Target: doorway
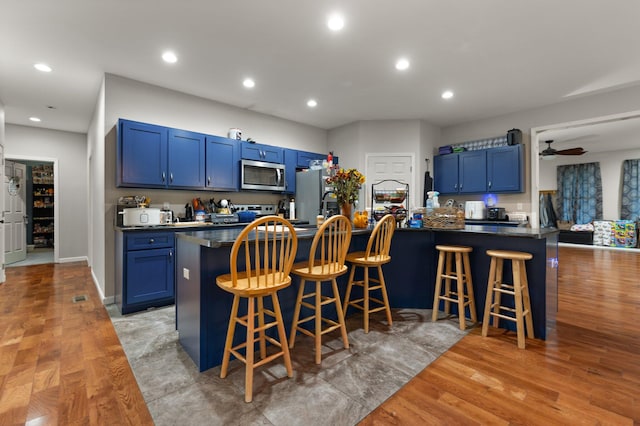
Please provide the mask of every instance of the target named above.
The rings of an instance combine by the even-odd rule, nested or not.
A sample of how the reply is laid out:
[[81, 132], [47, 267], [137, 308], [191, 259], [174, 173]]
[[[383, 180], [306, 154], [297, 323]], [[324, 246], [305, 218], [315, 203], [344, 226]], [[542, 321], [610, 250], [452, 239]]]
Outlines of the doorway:
[[[395, 180], [409, 184], [409, 198], [405, 207], [409, 211], [415, 206], [420, 205], [416, 203], [416, 190], [414, 170], [414, 165], [415, 161], [414, 154], [390, 153], [379, 153], [375, 154], [366, 154], [366, 164], [365, 175], [370, 189], [370, 185], [380, 181], [390, 179]], [[358, 207], [363, 210], [372, 205], [371, 194], [371, 190], [367, 190], [365, 196], [365, 206]]]
[[[55, 237], [56, 228], [55, 177], [55, 163], [51, 161], [27, 159], [7, 159], [7, 164], [12, 164], [15, 170], [20, 172], [23, 177], [19, 188], [22, 199], [18, 200], [17, 196], [9, 196], [9, 200], [5, 202], [5, 211], [10, 210], [12, 204], [23, 203], [22, 214], [24, 218], [23, 222], [18, 224], [17, 215], [15, 223], [8, 223], [5, 227], [5, 262], [7, 267], [22, 266], [47, 263], [52, 263], [56, 262]], [[23, 248], [22, 255], [14, 254], [15, 249], [22, 245], [16, 243], [21, 240]], [[11, 192], [11, 186], [9, 181], [8, 186], [6, 193]], [[5, 173], [10, 169], [6, 166]], [[10, 236], [15, 241], [9, 241]], [[5, 181], [9, 180], [5, 176]]]
[[[539, 154], [544, 148], [544, 141], [550, 139], [561, 139], [557, 143], [563, 143], [562, 138], [571, 141], [581, 140], [587, 151], [593, 153], [603, 150], [607, 151], [615, 150], [609, 142], [600, 146], [592, 145], [584, 145], [585, 139], [595, 133], [601, 136], [607, 133], [612, 134], [620, 129], [632, 128], [635, 132], [640, 131], [640, 110], [626, 113], [613, 115], [537, 127], [531, 129], [531, 144], [532, 148], [531, 155], [531, 205], [532, 215], [531, 225], [536, 228], [540, 226], [538, 217], [539, 207], [540, 173], [540, 159]], [[558, 149], [568, 148], [576, 144], [569, 146], [558, 145]]]

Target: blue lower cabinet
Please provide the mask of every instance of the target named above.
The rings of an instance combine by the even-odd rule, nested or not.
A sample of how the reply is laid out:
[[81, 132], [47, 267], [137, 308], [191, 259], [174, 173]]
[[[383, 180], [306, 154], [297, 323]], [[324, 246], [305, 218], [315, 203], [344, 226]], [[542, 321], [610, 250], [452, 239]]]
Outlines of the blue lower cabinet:
[[156, 249], [136, 251], [127, 253], [127, 271], [126, 269], [127, 282], [126, 301], [127, 305], [151, 302], [174, 297], [174, 248], [164, 248], [162, 249]]
[[126, 314], [147, 309], [151, 307], [163, 306], [175, 303], [175, 258], [174, 235], [173, 231], [155, 232], [118, 232], [116, 238], [116, 302], [122, 314]]

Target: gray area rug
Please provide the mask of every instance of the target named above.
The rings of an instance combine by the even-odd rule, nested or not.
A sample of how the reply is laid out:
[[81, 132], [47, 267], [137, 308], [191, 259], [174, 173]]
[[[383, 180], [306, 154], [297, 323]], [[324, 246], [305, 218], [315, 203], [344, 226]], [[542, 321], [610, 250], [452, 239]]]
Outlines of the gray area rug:
[[292, 378], [288, 378], [281, 358], [256, 370], [252, 403], [244, 403], [244, 364], [233, 359], [227, 379], [219, 378], [220, 368], [216, 367], [201, 373], [180, 345], [175, 327], [175, 311], [174, 306], [123, 316], [113, 304], [108, 309], [115, 328], [156, 425], [344, 425], [353, 425], [357, 423], [464, 336], [467, 332], [459, 331], [457, 320], [444, 319], [432, 324], [430, 310], [409, 309], [393, 310], [393, 324], [391, 328], [375, 319], [385, 317], [380, 312], [372, 317], [369, 334], [363, 333], [362, 314], [348, 317], [347, 325], [350, 348], [345, 350], [337, 331], [323, 336], [322, 365], [314, 364], [313, 339], [300, 333], [291, 352], [294, 374]]

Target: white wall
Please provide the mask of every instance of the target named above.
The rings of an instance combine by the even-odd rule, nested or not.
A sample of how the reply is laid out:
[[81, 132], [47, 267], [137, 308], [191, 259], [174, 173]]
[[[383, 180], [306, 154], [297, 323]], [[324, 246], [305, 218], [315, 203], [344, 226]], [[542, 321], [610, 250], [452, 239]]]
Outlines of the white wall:
[[557, 166], [571, 164], [576, 164], [596, 162], [600, 162], [603, 196], [603, 219], [620, 219], [621, 182], [622, 184], [622, 165], [624, 160], [629, 159], [640, 159], [640, 148], [635, 150], [613, 151], [602, 153], [589, 153], [579, 156], [556, 156], [555, 160], [544, 161], [540, 161], [540, 176], [539, 183], [540, 190], [557, 190]]
[[[329, 131], [328, 138], [329, 150], [340, 156], [340, 166], [347, 168], [356, 168], [364, 172], [366, 165], [366, 154], [375, 154], [379, 155], [393, 153], [414, 155], [416, 167], [413, 182], [409, 182], [412, 202], [412, 206], [420, 205], [422, 201], [422, 194], [424, 179], [424, 174], [427, 166], [425, 158], [429, 158], [432, 172], [433, 151], [440, 137], [440, 128], [420, 120], [376, 120], [374, 121], [361, 121], [342, 126]], [[360, 198], [365, 200], [364, 193], [368, 193], [368, 185], [364, 186]]]
[[19, 156], [21, 158], [49, 158], [58, 160], [58, 181], [59, 185], [55, 188], [57, 195], [59, 214], [58, 220], [59, 228], [54, 231], [58, 234], [59, 245], [58, 250], [60, 261], [73, 260], [80, 258], [86, 258], [88, 251], [88, 223], [87, 214], [88, 198], [86, 156], [86, 135], [78, 133], [7, 124], [5, 139], [5, 157]]
[[[316, 152], [327, 152], [327, 134], [325, 130], [232, 106], [106, 73], [104, 84], [104, 113], [100, 114], [97, 106], [90, 133], [91, 143], [92, 166], [96, 171], [91, 173], [93, 190], [103, 195], [92, 196], [91, 204], [97, 221], [102, 213], [101, 224], [105, 225], [102, 233], [95, 232], [92, 244], [94, 248], [93, 264], [98, 287], [104, 289], [105, 303], [109, 302], [114, 294], [115, 251], [114, 244], [114, 218], [117, 199], [120, 195], [142, 194], [150, 196], [152, 204], [168, 202], [174, 207], [183, 206], [194, 197], [211, 198], [230, 198], [236, 203], [261, 203], [274, 201], [274, 194], [232, 193], [228, 194], [205, 191], [188, 191], [123, 189], [115, 187], [115, 151], [116, 135], [114, 129], [118, 119], [122, 118], [215, 135], [226, 136], [230, 127], [242, 128], [244, 138], [251, 137], [255, 142]], [[101, 115], [103, 118], [100, 129], [95, 128]]]
[[[5, 110], [4, 105], [0, 99], [0, 150], [2, 150], [4, 156], [5, 136]], [[5, 264], [4, 252], [5, 252], [4, 241], [5, 238], [4, 233], [4, 229], [0, 226], [0, 264], [3, 265]], [[0, 284], [6, 280], [4, 266], [0, 266]], [[3, 166], [1, 171], [0, 169], [0, 182], [3, 186], [2, 187], [4, 191], [4, 170]], [[4, 197], [0, 197], [0, 210], [4, 212]]]
[[[105, 134], [104, 129], [105, 93], [105, 83], [103, 79], [98, 95], [93, 115], [89, 127], [87, 137], [87, 152], [85, 161], [89, 170], [87, 182], [87, 186], [90, 190], [90, 198], [88, 202], [88, 208], [90, 224], [90, 231], [88, 236], [89, 254], [89, 263], [91, 267], [93, 280], [105, 303], [113, 303], [113, 279], [114, 273], [113, 268], [106, 269], [105, 260], [105, 224], [108, 220], [105, 205], [105, 153], [104, 146]], [[111, 288], [105, 289], [106, 283], [111, 283]]]
[[[614, 91], [572, 98], [553, 105], [475, 121], [442, 129], [442, 138], [439, 145], [455, 144], [471, 140], [481, 139], [505, 134], [510, 128], [519, 128], [525, 133], [528, 158], [530, 158], [532, 148], [529, 138], [531, 129], [550, 125], [624, 113], [639, 110], [640, 86], [636, 86]], [[526, 194], [503, 195], [499, 197], [499, 205], [506, 206], [508, 210], [513, 210], [516, 203], [521, 203], [525, 211], [531, 211], [531, 187], [536, 184], [530, 180], [529, 161], [527, 158], [527, 190]], [[534, 216], [537, 221], [537, 215], [534, 211]]]

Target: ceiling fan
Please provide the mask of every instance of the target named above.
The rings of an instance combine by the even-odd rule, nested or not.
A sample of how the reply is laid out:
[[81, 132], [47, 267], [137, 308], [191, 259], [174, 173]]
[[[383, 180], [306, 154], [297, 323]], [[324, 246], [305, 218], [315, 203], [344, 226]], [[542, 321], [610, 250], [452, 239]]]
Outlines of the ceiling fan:
[[544, 159], [553, 159], [557, 155], [582, 155], [587, 152], [581, 147], [572, 148], [560, 150], [558, 150], [551, 148], [551, 143], [553, 143], [553, 140], [549, 140], [544, 143], [548, 144], [547, 148], [542, 151], [539, 155]]

